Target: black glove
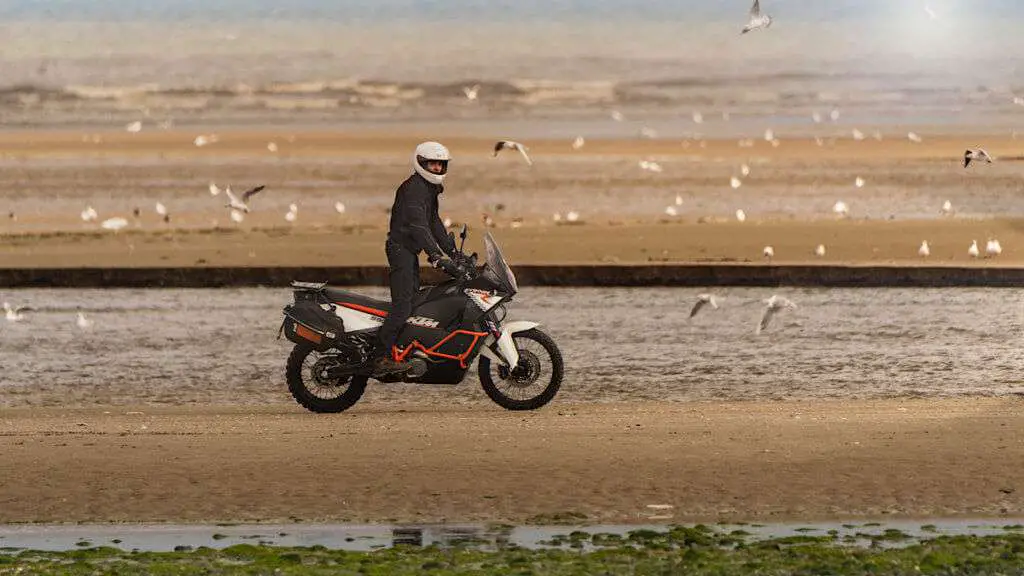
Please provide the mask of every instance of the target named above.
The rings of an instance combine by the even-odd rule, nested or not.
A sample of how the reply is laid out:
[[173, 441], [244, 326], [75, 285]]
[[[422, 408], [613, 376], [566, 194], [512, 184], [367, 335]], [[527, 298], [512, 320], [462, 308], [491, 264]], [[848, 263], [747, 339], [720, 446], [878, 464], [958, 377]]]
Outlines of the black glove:
[[461, 267], [451, 259], [445, 256], [432, 258], [432, 264], [434, 268], [440, 269], [451, 276], [458, 278], [463, 275]]

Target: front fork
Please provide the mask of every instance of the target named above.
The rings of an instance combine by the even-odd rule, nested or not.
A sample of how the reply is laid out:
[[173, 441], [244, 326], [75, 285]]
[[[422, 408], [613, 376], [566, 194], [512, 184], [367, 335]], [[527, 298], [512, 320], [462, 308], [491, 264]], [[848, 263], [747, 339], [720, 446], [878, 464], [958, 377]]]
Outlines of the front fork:
[[490, 333], [485, 340], [481, 354], [507, 368], [514, 369], [519, 363], [519, 353], [513, 339], [515, 333], [532, 329], [540, 325], [539, 323], [526, 321], [518, 321], [506, 323], [500, 323], [489, 319], [485, 322]]

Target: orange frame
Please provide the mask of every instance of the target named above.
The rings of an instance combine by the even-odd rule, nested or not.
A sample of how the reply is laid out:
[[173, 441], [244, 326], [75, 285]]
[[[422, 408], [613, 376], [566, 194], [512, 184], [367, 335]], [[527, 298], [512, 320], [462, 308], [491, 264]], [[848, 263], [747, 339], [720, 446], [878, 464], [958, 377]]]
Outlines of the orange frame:
[[[480, 338], [486, 336], [487, 332], [477, 332], [459, 329], [452, 332], [435, 345], [428, 349], [415, 340], [408, 345], [404, 350], [400, 350], [397, 346], [394, 346], [392, 351], [394, 360], [398, 362], [403, 361], [415, 348], [430, 356], [454, 360], [458, 360], [461, 368], [465, 369], [468, 368], [466, 360], [472, 352]], [[457, 355], [446, 354], [437, 351], [440, 347], [455, 336], [460, 334], [465, 334], [473, 336], [473, 340], [465, 352]]]
[[[393, 347], [392, 354], [395, 361], [402, 362], [415, 348], [429, 356], [454, 360], [458, 360], [462, 369], [468, 368], [466, 360], [475, 348], [480, 338], [485, 337], [487, 333], [459, 329], [452, 332], [432, 347], [427, 348], [414, 339], [403, 351], [396, 346]], [[446, 354], [436, 351], [443, 345], [455, 336], [460, 334], [465, 334], [473, 336], [473, 341], [464, 353], [457, 355]], [[336, 302], [338, 305], [382, 317], [387, 317], [389, 312], [353, 303]]]

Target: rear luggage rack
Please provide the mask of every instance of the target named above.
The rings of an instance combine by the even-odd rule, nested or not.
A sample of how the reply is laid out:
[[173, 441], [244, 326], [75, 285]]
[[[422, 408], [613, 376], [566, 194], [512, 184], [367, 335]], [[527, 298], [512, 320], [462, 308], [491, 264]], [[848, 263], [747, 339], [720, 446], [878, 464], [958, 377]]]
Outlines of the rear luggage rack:
[[313, 283], [309, 282], [291, 281], [291, 287], [301, 289], [320, 290], [327, 286], [327, 282]]

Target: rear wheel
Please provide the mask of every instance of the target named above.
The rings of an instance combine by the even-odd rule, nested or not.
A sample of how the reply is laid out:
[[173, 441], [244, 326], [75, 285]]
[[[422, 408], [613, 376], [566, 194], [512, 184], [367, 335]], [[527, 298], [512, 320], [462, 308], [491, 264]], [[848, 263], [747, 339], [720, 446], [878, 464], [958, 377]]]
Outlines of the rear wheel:
[[329, 353], [321, 353], [309, 346], [298, 343], [293, 349], [287, 361], [286, 376], [289, 390], [296, 401], [308, 410], [319, 413], [338, 413], [352, 407], [363, 395], [368, 380], [368, 376], [354, 376], [330, 377], [327, 373], [328, 368], [338, 365], [338, 357]]
[[564, 368], [562, 356], [555, 342], [546, 334], [535, 328], [513, 334], [513, 340], [519, 352], [520, 357], [517, 366], [510, 370], [504, 366], [492, 362], [489, 358], [481, 356], [478, 362], [479, 377], [484, 391], [495, 403], [509, 410], [532, 410], [540, 408], [550, 402], [559, 390], [563, 378]]

